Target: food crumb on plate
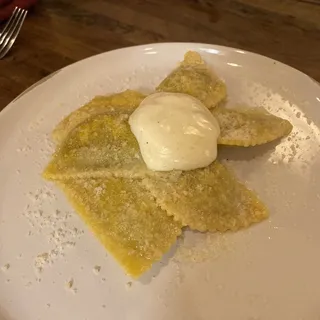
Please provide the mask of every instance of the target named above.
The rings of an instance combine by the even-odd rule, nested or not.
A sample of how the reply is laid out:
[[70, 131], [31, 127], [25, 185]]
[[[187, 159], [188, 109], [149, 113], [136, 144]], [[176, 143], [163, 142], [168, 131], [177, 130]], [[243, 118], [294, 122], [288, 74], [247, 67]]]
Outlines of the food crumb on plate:
[[7, 263], [1, 267], [1, 270], [4, 272], [8, 271], [10, 269], [11, 265], [8, 263]]
[[126, 289], [129, 290], [130, 290], [132, 286], [132, 282], [130, 281], [126, 283]]
[[96, 265], [95, 267], [94, 265], [93, 272], [96, 276], [97, 275], [99, 274], [101, 270], [101, 266]]
[[67, 289], [71, 289], [73, 287], [74, 283], [74, 281], [72, 277], [70, 280], [66, 282], [66, 287]]

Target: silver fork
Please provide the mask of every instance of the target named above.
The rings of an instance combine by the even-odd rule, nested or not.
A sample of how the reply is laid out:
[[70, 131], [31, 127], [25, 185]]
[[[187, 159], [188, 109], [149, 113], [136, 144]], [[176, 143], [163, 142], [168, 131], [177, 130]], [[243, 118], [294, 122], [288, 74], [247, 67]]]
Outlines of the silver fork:
[[27, 10], [16, 7], [13, 12], [9, 20], [0, 34], [0, 59], [1, 59], [6, 55], [13, 45], [19, 33], [25, 19], [28, 11]]

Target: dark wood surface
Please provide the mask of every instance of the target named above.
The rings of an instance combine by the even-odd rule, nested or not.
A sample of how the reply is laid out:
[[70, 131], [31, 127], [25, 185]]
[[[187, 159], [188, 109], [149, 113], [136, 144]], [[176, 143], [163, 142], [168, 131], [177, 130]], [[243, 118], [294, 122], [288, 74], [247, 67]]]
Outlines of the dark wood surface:
[[320, 82], [320, 0], [165, 0], [40, 0], [30, 13], [12, 50], [0, 63], [0, 110], [25, 89], [40, 79], [69, 64], [95, 54], [114, 49], [134, 45], [158, 42], [200, 42], [231, 46], [259, 53], [284, 62], [302, 71]]

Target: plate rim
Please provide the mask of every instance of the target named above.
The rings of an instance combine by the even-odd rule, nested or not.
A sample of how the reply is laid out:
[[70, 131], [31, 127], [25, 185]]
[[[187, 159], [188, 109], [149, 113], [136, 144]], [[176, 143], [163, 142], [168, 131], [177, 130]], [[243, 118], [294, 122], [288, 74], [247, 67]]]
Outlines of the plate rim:
[[103, 55], [112, 54], [116, 53], [117, 51], [121, 51], [133, 49], [141, 49], [152, 46], [154, 47], [167, 46], [200, 46], [204, 46], [208, 48], [215, 48], [226, 51], [237, 52], [242, 51], [243, 54], [248, 54], [280, 64], [281, 67], [285, 67], [301, 76], [305, 77], [314, 85], [320, 90], [320, 83], [316, 80], [310, 76], [296, 68], [284, 63], [280, 61], [258, 53], [233, 47], [226, 46], [207, 43], [189, 42], [160, 42], [158, 43], [150, 43], [146, 44], [129, 46], [107, 51], [90, 56], [67, 65], [64, 67], [54, 71], [45, 77], [36, 82], [19, 94], [3, 108], [0, 112], [0, 122], [3, 121], [6, 114], [15, 108], [15, 103], [25, 95], [41, 85], [45, 83], [52, 78], [56, 76], [62, 71], [75, 65], [86, 61], [93, 60]]

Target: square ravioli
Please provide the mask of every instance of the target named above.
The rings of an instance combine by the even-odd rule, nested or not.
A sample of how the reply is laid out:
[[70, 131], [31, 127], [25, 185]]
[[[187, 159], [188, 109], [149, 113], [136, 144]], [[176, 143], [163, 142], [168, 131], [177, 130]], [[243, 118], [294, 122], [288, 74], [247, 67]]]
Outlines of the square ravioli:
[[225, 100], [227, 95], [226, 86], [223, 81], [219, 79], [207, 65], [201, 57], [199, 53], [192, 51], [190, 51], [185, 54], [184, 59], [178, 67], [174, 70], [160, 83], [156, 89], [158, 91], [180, 93], [188, 94], [200, 100], [208, 109], [213, 108], [220, 104]]
[[169, 173], [167, 177], [163, 175], [156, 179], [152, 177], [143, 179], [143, 184], [152, 194], [162, 209], [166, 210], [168, 214], [173, 216], [175, 220], [179, 221], [185, 226], [189, 226], [191, 229], [201, 231], [219, 231], [223, 232], [229, 230], [235, 231], [239, 229], [247, 227], [268, 217], [268, 211], [264, 204], [259, 200], [255, 194], [238, 181], [233, 173], [229, 171], [226, 167], [217, 161], [203, 169], [182, 172], [173, 179]]
[[161, 259], [162, 255], [169, 250], [181, 233], [181, 223], [176, 221], [160, 208], [156, 204], [150, 193], [146, 191], [139, 181], [127, 179], [115, 178], [108, 179], [98, 179], [80, 180], [74, 179], [63, 181], [59, 181], [57, 184], [65, 193], [67, 197], [77, 212], [99, 240], [125, 270], [127, 274], [135, 278], [139, 277], [141, 274], [150, 269], [153, 263]]
[[127, 175], [125, 176], [136, 175], [141, 176], [147, 169], [142, 159], [137, 141], [131, 131], [127, 120], [129, 115], [121, 114], [116, 115], [106, 114], [102, 114], [88, 119], [74, 129], [57, 149], [50, 162], [43, 173], [43, 177], [49, 180], [55, 180], [76, 177], [80, 178], [105, 177], [112, 175]]
[[292, 130], [292, 126], [290, 122], [284, 119], [278, 117], [268, 112], [263, 108], [238, 107], [238, 108], [229, 109], [225, 108], [217, 108], [211, 111], [216, 118], [220, 126], [220, 136], [217, 142], [222, 145], [239, 146], [247, 147], [264, 144], [275, 140], [289, 134]]
[[106, 113], [119, 113], [130, 114], [138, 107], [141, 102], [145, 97], [144, 95], [136, 91], [130, 90], [125, 91], [107, 96], [98, 96], [93, 99], [85, 105], [71, 113], [60, 122], [52, 132], [52, 136], [53, 140], [57, 143], [61, 143], [74, 128], [81, 123], [90, 117], [96, 115]]

